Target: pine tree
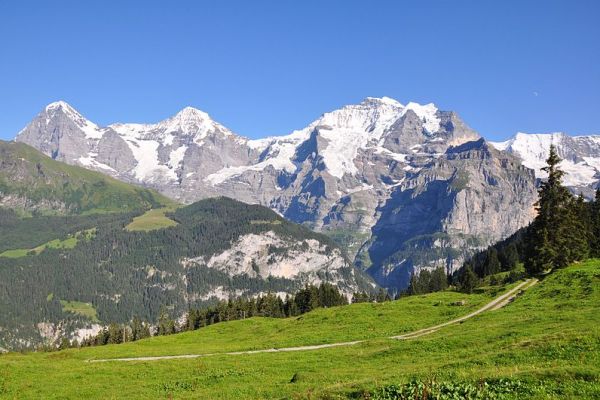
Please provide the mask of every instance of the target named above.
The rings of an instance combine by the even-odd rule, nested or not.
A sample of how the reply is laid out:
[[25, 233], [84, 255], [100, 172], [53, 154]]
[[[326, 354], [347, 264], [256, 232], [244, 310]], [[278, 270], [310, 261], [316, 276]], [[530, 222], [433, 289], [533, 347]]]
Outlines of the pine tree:
[[536, 207], [538, 214], [532, 223], [526, 243], [525, 267], [529, 274], [537, 274], [553, 267], [564, 267], [574, 260], [574, 255], [571, 251], [569, 238], [574, 228], [573, 207], [573, 195], [561, 184], [564, 173], [558, 166], [561, 160], [556, 151], [555, 146], [551, 145], [546, 167], [542, 168], [548, 175], [548, 179], [540, 185], [539, 198]]
[[409, 285], [407, 289], [407, 294], [411, 295], [421, 294], [420, 293], [418, 285], [418, 277], [417, 275], [414, 271], [411, 273]]
[[429, 292], [435, 292], [445, 290], [448, 286], [448, 278], [445, 270], [442, 266], [433, 271], [431, 275], [431, 279], [429, 283]]
[[391, 300], [386, 290], [382, 288], [380, 288], [376, 297], [376, 302], [379, 303], [380, 303]]
[[484, 264], [483, 272], [484, 276], [492, 275], [500, 272], [501, 267], [500, 262], [498, 256], [498, 251], [492, 246], [487, 252], [486, 260]]
[[595, 201], [592, 203], [590, 215], [591, 234], [590, 247], [590, 255], [597, 258], [600, 257], [600, 188], [597, 188], [595, 196]]
[[460, 277], [459, 282], [461, 291], [467, 293], [472, 293], [474, 289], [478, 286], [479, 282], [479, 278], [473, 271], [470, 265], [467, 265]]
[[108, 343], [111, 344], [118, 344], [123, 342], [123, 331], [121, 327], [117, 324], [115, 323], [111, 323], [108, 328]]
[[502, 268], [503, 270], [508, 271], [515, 269], [517, 267], [519, 260], [519, 254], [517, 246], [513, 241], [501, 252], [500, 256]]
[[568, 234], [567, 238], [568, 246], [570, 250], [570, 256], [572, 261], [581, 261], [589, 256], [591, 236], [590, 211], [582, 193], [576, 199], [572, 200], [570, 209], [567, 215]]

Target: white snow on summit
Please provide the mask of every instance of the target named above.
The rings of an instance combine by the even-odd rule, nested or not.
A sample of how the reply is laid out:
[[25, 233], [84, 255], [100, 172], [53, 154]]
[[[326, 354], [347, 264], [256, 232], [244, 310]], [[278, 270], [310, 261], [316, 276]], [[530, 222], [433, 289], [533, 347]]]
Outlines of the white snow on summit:
[[72, 107], [64, 101], [58, 101], [50, 104], [45, 108], [46, 116], [46, 124], [48, 124], [50, 119], [54, 117], [57, 112], [62, 112], [76, 124], [83, 132], [88, 139], [100, 139], [103, 134], [102, 130], [95, 124], [88, 120]]
[[[247, 146], [252, 150], [262, 152], [261, 159], [254, 164], [245, 166], [227, 165], [203, 179], [210, 184], [217, 185], [248, 171], [260, 171], [270, 167], [282, 171], [293, 173], [298, 167], [294, 159], [298, 146], [308, 140], [316, 130], [319, 138], [319, 153], [328, 172], [333, 176], [341, 179], [345, 174], [354, 175], [358, 172], [355, 162], [360, 149], [374, 149], [381, 153], [385, 132], [411, 109], [423, 123], [424, 132], [432, 141], [436, 141], [435, 134], [441, 127], [437, 109], [434, 104], [423, 105], [411, 102], [406, 105], [388, 97], [377, 98], [368, 97], [358, 104], [348, 105], [324, 114], [304, 128], [285, 136], [251, 140], [236, 135], [220, 124], [211, 119], [208, 114], [192, 107], [186, 107], [172, 117], [154, 124], [116, 123], [102, 128], [87, 120], [69, 105], [61, 101], [48, 105], [45, 111], [49, 120], [59, 110], [68, 116], [83, 131], [92, 151], [76, 160], [82, 165], [110, 171], [109, 167], [97, 161], [96, 147], [107, 132], [114, 131], [123, 139], [133, 154], [136, 164], [131, 171], [135, 178], [143, 182], [178, 181], [178, 171], [181, 166], [188, 148], [193, 143], [201, 147], [209, 135], [216, 133]], [[404, 159], [405, 155], [398, 155], [397, 159]]]
[[338, 178], [342, 178], [346, 173], [352, 175], [358, 172], [357, 168], [354, 163], [359, 150], [371, 147], [378, 148], [386, 130], [410, 109], [423, 121], [425, 129], [430, 135], [439, 130], [440, 120], [436, 114], [438, 110], [433, 104], [422, 105], [412, 102], [405, 106], [399, 102], [388, 97], [377, 98], [368, 97], [359, 104], [342, 106], [342, 108], [326, 113], [303, 129], [295, 131], [286, 136], [247, 141], [247, 145], [256, 149], [267, 149], [268, 152], [263, 161], [255, 165], [243, 167], [228, 167], [206, 177], [205, 181], [215, 184], [221, 183], [226, 180], [250, 170], [261, 170], [271, 165], [276, 169], [294, 172], [296, 167], [293, 160], [297, 148], [300, 144], [309, 139], [312, 132], [318, 128], [319, 136], [327, 140], [327, 145], [320, 153], [329, 173]]
[[537, 177], [543, 179], [547, 177], [546, 173], [540, 169], [546, 165], [546, 160], [549, 155], [549, 149], [552, 144], [556, 146], [558, 154], [563, 160], [560, 165], [565, 173], [564, 182], [566, 186], [577, 187], [591, 185], [600, 179], [600, 136], [570, 136], [560, 132], [544, 134], [530, 134], [519, 132], [512, 138], [503, 142], [490, 142], [495, 148], [515, 154], [522, 160], [523, 165], [534, 170]]

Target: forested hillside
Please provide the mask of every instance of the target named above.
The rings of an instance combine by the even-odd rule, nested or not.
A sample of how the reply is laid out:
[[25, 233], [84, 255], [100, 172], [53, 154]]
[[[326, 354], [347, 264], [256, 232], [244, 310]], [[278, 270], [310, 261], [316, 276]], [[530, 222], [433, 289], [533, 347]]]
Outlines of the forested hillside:
[[[328, 238], [285, 220], [267, 208], [249, 205], [225, 198], [202, 201], [166, 214], [175, 224], [171, 227], [144, 232], [124, 229], [138, 213], [80, 217], [49, 217], [22, 219], [6, 212], [1, 215], [15, 233], [3, 246], [3, 250], [31, 249], [51, 239], [70, 239], [73, 248], [48, 248], [38, 253], [25, 251], [18, 257], [0, 257], [0, 347], [21, 347], [56, 339], [63, 334], [93, 327], [93, 323], [126, 323], [136, 317], [154, 324], [163, 310], [172, 318], [180, 318], [192, 306], [198, 307], [224, 299], [261, 293], [293, 293], [308, 283], [331, 282], [347, 295], [360, 290], [374, 290], [370, 280], [350, 265], [341, 250]], [[49, 223], [57, 223], [56, 238], [42, 226]], [[82, 231], [92, 229], [94, 235], [82, 235]], [[85, 312], [79, 311], [73, 304], [84, 307]], [[26, 240], [27, 232], [31, 234], [31, 243]]]

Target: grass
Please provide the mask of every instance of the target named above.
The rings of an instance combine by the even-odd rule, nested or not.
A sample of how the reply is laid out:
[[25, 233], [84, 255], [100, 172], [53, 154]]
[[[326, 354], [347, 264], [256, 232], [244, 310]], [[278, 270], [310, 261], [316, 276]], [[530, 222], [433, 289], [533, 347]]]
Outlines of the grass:
[[55, 207], [40, 207], [39, 212], [49, 215], [60, 214], [88, 214], [119, 212], [147, 209], [153, 207], [174, 205], [175, 202], [152, 190], [140, 188], [120, 181], [97, 172], [59, 162], [22, 143], [0, 141], [0, 157], [8, 166], [6, 171], [17, 170], [22, 172], [17, 180], [11, 174], [0, 172], [0, 188], [5, 193], [26, 197], [34, 203], [40, 203], [44, 201], [63, 203], [67, 209], [57, 212]]
[[174, 211], [175, 207], [164, 207], [166, 208], [153, 209], [149, 210], [140, 216], [134, 218], [132, 222], [124, 228], [129, 231], [142, 231], [146, 232], [175, 226], [178, 224], [164, 214]]
[[76, 301], [72, 301], [60, 300], [61, 305], [64, 312], [69, 312], [84, 316], [88, 318], [94, 322], [99, 322], [96, 310], [92, 304]]
[[[593, 260], [552, 273], [501, 310], [487, 312], [462, 323], [446, 327], [430, 335], [413, 340], [395, 341], [384, 337], [421, 328], [466, 314], [507, 289], [496, 287], [481, 293], [469, 295], [447, 292], [407, 298], [384, 304], [359, 304], [316, 311], [300, 317], [280, 320], [259, 318], [217, 324], [197, 331], [125, 344], [48, 353], [10, 354], [0, 356], [0, 397], [64, 399], [88, 398], [225, 399], [270, 398], [366, 398], [363, 394], [390, 384], [403, 384], [415, 380], [480, 384], [482, 380], [493, 382], [501, 379], [519, 383], [519, 393], [503, 398], [572, 399], [599, 398], [600, 391], [600, 260]], [[88, 363], [88, 359], [195, 353], [220, 353], [230, 351], [324, 343], [365, 338], [364, 343], [353, 346], [292, 353], [281, 352], [233, 356], [217, 355], [203, 358], [124, 363], [120, 362]], [[450, 306], [455, 300], [467, 300], [466, 306]]]
[[15, 258], [20, 258], [29, 255], [36, 255], [47, 249], [73, 249], [80, 240], [84, 240], [89, 241], [94, 237], [96, 230], [94, 227], [75, 234], [71, 235], [64, 239], [55, 239], [31, 249], [15, 249], [7, 250], [1, 253], [0, 252], [0, 257]]

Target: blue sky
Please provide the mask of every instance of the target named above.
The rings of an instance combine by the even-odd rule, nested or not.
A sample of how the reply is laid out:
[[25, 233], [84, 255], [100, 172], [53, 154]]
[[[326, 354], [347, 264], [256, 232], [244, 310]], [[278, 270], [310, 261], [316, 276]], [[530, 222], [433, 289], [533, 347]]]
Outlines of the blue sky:
[[0, 138], [10, 139], [48, 103], [62, 98], [100, 126], [113, 122], [155, 122], [171, 115], [188, 104], [201, 109], [236, 132], [253, 138], [285, 133], [304, 126], [325, 112], [370, 96], [390, 96], [402, 102], [433, 102], [442, 109], [457, 111], [467, 123], [489, 139], [503, 139], [519, 131], [531, 132], [564, 131], [573, 134], [600, 133], [600, 1], [571, 0], [559, 1], [353, 1], [349, 0], [195, 1], [10, 1], [0, 1]]

